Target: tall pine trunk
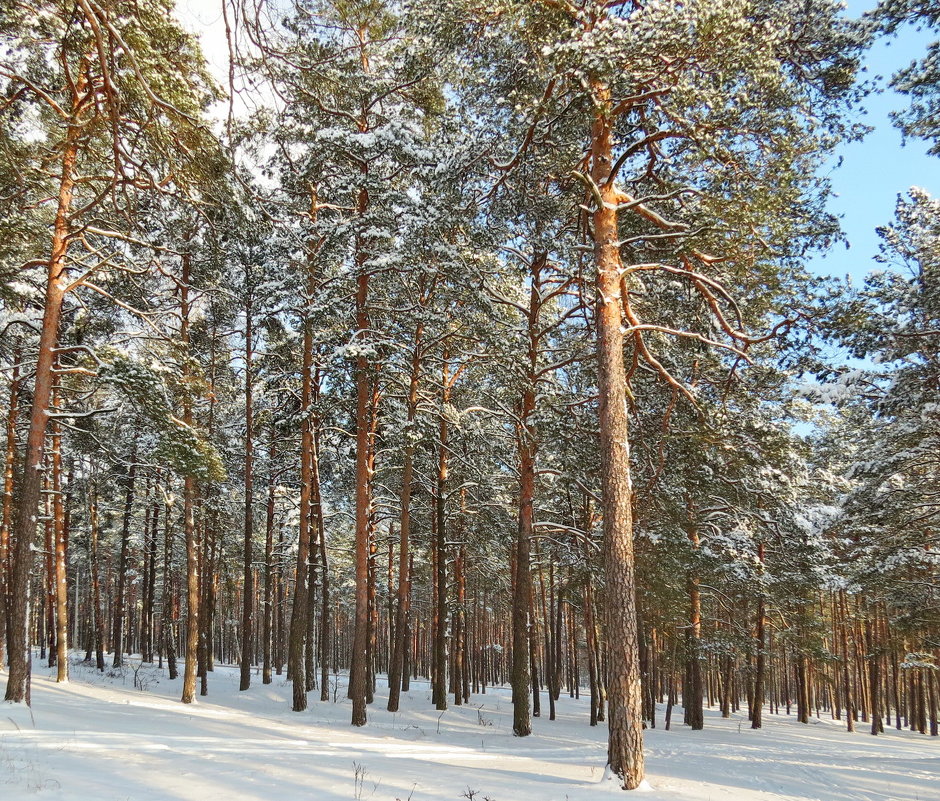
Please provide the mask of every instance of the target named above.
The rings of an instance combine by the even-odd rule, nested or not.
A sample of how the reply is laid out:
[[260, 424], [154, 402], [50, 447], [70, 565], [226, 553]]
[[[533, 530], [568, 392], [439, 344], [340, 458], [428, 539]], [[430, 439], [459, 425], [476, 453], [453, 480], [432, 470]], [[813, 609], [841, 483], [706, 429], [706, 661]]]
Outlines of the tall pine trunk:
[[8, 589], [10, 574], [10, 532], [12, 524], [14, 476], [17, 449], [16, 432], [16, 424], [19, 406], [20, 366], [21, 353], [18, 348], [13, 354], [14, 364], [10, 385], [9, 403], [7, 408], [3, 482], [2, 511], [0, 515], [0, 665], [6, 663], [6, 647], [10, 632], [11, 618], [9, 612], [10, 599]]
[[398, 712], [402, 680], [403, 667], [406, 657], [405, 652], [409, 646], [407, 618], [411, 588], [409, 571], [411, 503], [413, 476], [414, 446], [413, 429], [417, 412], [418, 394], [424, 325], [419, 322], [416, 329], [407, 400], [407, 421], [405, 429], [405, 445], [402, 472], [400, 523], [399, 562], [397, 597], [391, 662], [389, 670], [389, 697], [386, 709], [391, 712]]
[[141, 639], [142, 661], [149, 663], [154, 662], [154, 618], [156, 587], [157, 538], [159, 529], [160, 513], [160, 504], [158, 498], [160, 475], [158, 471], [153, 483], [153, 499], [150, 505], [149, 529], [145, 533], [145, 570], [143, 579], [144, 583], [141, 617]]
[[449, 355], [445, 345], [442, 366], [442, 384], [441, 411], [439, 425], [438, 460], [434, 504], [435, 525], [434, 529], [436, 561], [434, 566], [436, 586], [434, 620], [435, 624], [432, 667], [432, 702], [437, 710], [445, 710], [447, 706], [447, 588], [446, 490], [449, 472], [448, 449], [449, 428], [445, 411], [450, 399], [450, 378]]
[[[355, 583], [355, 606], [348, 695], [352, 702], [351, 725], [361, 726], [367, 723], [366, 701], [368, 671], [369, 621], [369, 552], [372, 509], [372, 495], [370, 467], [372, 445], [369, 434], [371, 425], [369, 402], [373, 392], [368, 359], [361, 349], [355, 363], [356, 404], [355, 411], [356, 440], [355, 495], [355, 536], [354, 559]], [[369, 292], [370, 276], [366, 268], [368, 257], [364, 233], [360, 230], [356, 233], [354, 247], [356, 286], [355, 302], [356, 318], [355, 341], [363, 346], [370, 337]], [[367, 186], [369, 163], [363, 160], [359, 165], [361, 179], [356, 198], [356, 211], [359, 222], [363, 223], [370, 204], [370, 198]], [[360, 63], [363, 73], [370, 74], [367, 46], [368, 35], [365, 26], [357, 29]], [[359, 133], [369, 133], [369, 110], [363, 105], [358, 122]]]
[[239, 690], [243, 691], [249, 689], [251, 672], [253, 624], [252, 613], [254, 596], [252, 543], [253, 525], [253, 395], [253, 313], [250, 293], [245, 310], [245, 417], [246, 435], [244, 451], [244, 530], [243, 597], [242, 624], [240, 634], [242, 641]]
[[613, 112], [609, 89], [595, 82], [593, 88], [597, 108], [593, 125], [590, 156], [591, 176], [602, 201], [593, 212], [594, 255], [597, 272], [597, 335], [602, 485], [604, 508], [605, 615], [608, 659], [607, 682], [609, 727], [608, 762], [611, 771], [621, 779], [625, 789], [635, 789], [643, 780], [642, 694], [640, 682], [636, 621], [630, 461], [626, 385], [623, 356], [622, 305], [630, 300], [621, 296], [621, 262], [617, 213], [618, 194], [613, 182]]
[[99, 527], [97, 486], [93, 485], [90, 492], [89, 503], [89, 547], [88, 557], [91, 576], [92, 628], [93, 636], [92, 640], [96, 658], [96, 666], [98, 670], [103, 672], [105, 668], [104, 653], [105, 623], [101, 600], [100, 564], [99, 545]]
[[[520, 475], [519, 504], [512, 605], [512, 667], [513, 731], [515, 736], [528, 736], [531, 732], [530, 705], [529, 697], [531, 686], [530, 657], [530, 626], [529, 613], [532, 595], [530, 564], [530, 553], [533, 524], [534, 481], [535, 473], [533, 449], [526, 430], [519, 433]], [[525, 421], [534, 407], [534, 388], [526, 388], [521, 415]]]
[[[704, 693], [702, 667], [701, 638], [701, 624], [702, 614], [700, 582], [695, 564], [696, 553], [699, 547], [699, 533], [690, 519], [690, 526], [687, 535], [693, 549], [691, 566], [687, 578], [687, 591], [689, 599], [689, 617], [686, 632], [687, 685], [683, 689], [683, 702], [685, 722], [693, 730], [701, 730], [704, 725]], [[692, 507], [690, 502], [689, 507], [691, 516]]]
[[274, 543], [273, 539], [275, 518], [275, 463], [277, 452], [275, 433], [273, 425], [270, 432], [268, 486], [266, 509], [265, 538], [265, 562], [263, 610], [262, 657], [262, 684], [272, 683], [272, 653], [273, 645], [272, 638], [274, 627], [274, 570], [273, 553]]
[[136, 443], [137, 439], [135, 431], [131, 460], [125, 480], [125, 497], [122, 523], [117, 588], [114, 607], [114, 617], [112, 633], [113, 640], [112, 645], [114, 651], [113, 666], [120, 667], [123, 663], [123, 657], [125, 632], [127, 577], [129, 566], [130, 532], [134, 501], [137, 453]]
[[[351, 725], [363, 726], [367, 722], [366, 703], [368, 671], [369, 609], [369, 558], [371, 506], [370, 443], [372, 383], [367, 357], [361, 354], [356, 358], [356, 394], [355, 547], [354, 565], [355, 573], [355, 611], [350, 673], [349, 696], [352, 701]], [[369, 276], [362, 272], [364, 266], [360, 262], [356, 298], [357, 320], [357, 339], [365, 339], [369, 329], [368, 301]], [[367, 194], [362, 190], [360, 194], [360, 211], [364, 213], [367, 203]], [[357, 243], [357, 260], [364, 262], [361, 243]]]
[[57, 206], [54, 219], [51, 252], [47, 268], [42, 327], [40, 335], [25, 456], [18, 484], [18, 494], [12, 531], [11, 561], [8, 586], [9, 597], [8, 646], [9, 672], [4, 700], [30, 703], [30, 656], [29, 647], [30, 579], [33, 561], [33, 546], [42, 481], [44, 443], [54, 377], [53, 366], [63, 303], [67, 287], [66, 258], [70, 240], [70, 219], [79, 142], [83, 127], [79, 119], [86, 101], [85, 88], [86, 77], [83, 71], [74, 89], [71, 116], [62, 153]]
[[[183, 519], [186, 556], [186, 572], [187, 608], [184, 674], [181, 701], [186, 704], [194, 702], [198, 664], [200, 583], [199, 578], [199, 556], [194, 511], [196, 487], [195, 477], [187, 474], [184, 478], [183, 503]], [[193, 422], [189, 361], [191, 253], [187, 252], [182, 255], [182, 273], [180, 287], [181, 340], [184, 357], [183, 377], [184, 381], [183, 423], [192, 428]]]
[[52, 474], [53, 506], [54, 562], [54, 598], [55, 606], [57, 682], [68, 682], [68, 618], [67, 553], [68, 525], [66, 500], [63, 496], [61, 455], [61, 433], [59, 424], [54, 422], [52, 426]]
[[319, 549], [321, 576], [321, 603], [320, 626], [321, 690], [320, 699], [324, 701], [329, 701], [329, 683], [328, 674], [331, 650], [330, 601], [330, 588], [328, 566], [328, 555], [324, 533], [320, 538]]
[[[765, 598], [762, 590], [758, 597], [758, 601], [756, 617], [756, 653], [753, 698], [751, 721], [751, 729], [758, 729], [762, 727], [762, 715], [765, 690], [766, 656], [766, 619]], [[764, 546], [762, 542], [757, 550], [762, 565], [764, 560]]]
[[[530, 264], [531, 282], [526, 320], [527, 348], [525, 383], [518, 408], [517, 443], [519, 458], [519, 483], [518, 520], [512, 605], [513, 662], [512, 666], [513, 730], [515, 736], [528, 736], [531, 732], [529, 690], [538, 691], [532, 687], [534, 661], [529, 651], [533, 648], [530, 611], [533, 603], [530, 558], [531, 544], [534, 528], [535, 465], [537, 441], [533, 418], [536, 406], [536, 390], [539, 337], [539, 316], [541, 305], [541, 273], [547, 257], [542, 253], [534, 253]], [[537, 694], [533, 700], [537, 703]]]
[[[313, 336], [310, 306], [316, 286], [312, 262], [308, 266], [304, 322], [301, 385], [301, 466], [300, 523], [294, 595], [290, 621], [288, 651], [288, 676], [292, 683], [292, 710], [298, 712], [305, 711], [307, 704], [305, 666], [305, 644], [307, 628], [309, 581], [309, 563], [311, 539], [311, 519], [312, 453], [314, 445], [311, 415], [313, 375]], [[312, 209], [316, 208], [316, 196], [312, 200]]]

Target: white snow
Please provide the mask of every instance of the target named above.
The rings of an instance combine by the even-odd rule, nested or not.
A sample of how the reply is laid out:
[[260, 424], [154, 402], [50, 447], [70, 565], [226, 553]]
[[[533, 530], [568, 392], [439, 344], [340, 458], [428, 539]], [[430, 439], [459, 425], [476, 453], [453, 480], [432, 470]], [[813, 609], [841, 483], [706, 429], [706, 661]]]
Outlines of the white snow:
[[[398, 714], [386, 713], [382, 681], [365, 728], [350, 728], [343, 676], [339, 677], [335, 701], [321, 703], [313, 692], [306, 713], [292, 713], [287, 706], [291, 688], [280, 677], [266, 687], [256, 675], [250, 691], [239, 693], [237, 669], [218, 666], [210, 676], [210, 695], [191, 706], [179, 704], [180, 679], [170, 682], [162, 671], [146, 666], [139, 670], [135, 690], [134, 659], [121, 673], [100, 676], [89, 666], [74, 665], [70, 684], [56, 685], [53, 672], [36, 660], [32, 685], [33, 707], [0, 703], [0, 800], [86, 799], [148, 801], [308, 801], [468, 799], [499, 801], [588, 801], [602, 796], [623, 797], [615, 781], [605, 780], [605, 727], [589, 728], [587, 699], [560, 698], [558, 721], [547, 720], [547, 701], [529, 739], [513, 738], [509, 689], [498, 689], [473, 697], [471, 705], [435, 712], [426, 681], [413, 682]], [[723, 721], [716, 711], [706, 711], [706, 730], [695, 733], [681, 725], [681, 709], [676, 709], [673, 731], [647, 730], [648, 786], [641, 787], [643, 801], [924, 801], [940, 797], [940, 744], [937, 739], [891, 729], [877, 738], [863, 732], [848, 734], [841, 725], [824, 718], [802, 726], [792, 717], [765, 714], [765, 728], [753, 732], [742, 714]]]

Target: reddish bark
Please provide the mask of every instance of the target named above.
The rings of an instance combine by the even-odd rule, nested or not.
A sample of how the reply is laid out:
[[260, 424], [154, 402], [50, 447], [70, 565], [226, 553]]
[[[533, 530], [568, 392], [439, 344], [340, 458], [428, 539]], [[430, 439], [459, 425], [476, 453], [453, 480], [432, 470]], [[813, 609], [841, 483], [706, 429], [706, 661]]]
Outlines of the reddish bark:
[[70, 238], [70, 219], [77, 158], [82, 125], [79, 120], [88, 99], [85, 93], [86, 79], [84, 72], [75, 88], [72, 113], [62, 153], [58, 200], [54, 222], [51, 252], [47, 268], [43, 318], [40, 336], [24, 463], [18, 486], [19, 494], [13, 528], [9, 593], [9, 671], [5, 700], [30, 703], [29, 684], [30, 661], [28, 635], [30, 596], [30, 578], [33, 560], [32, 546], [35, 535], [42, 481], [43, 451], [54, 378], [53, 368], [62, 308], [67, 285], [66, 261]]
[[600, 192], [600, 201], [592, 214], [597, 288], [597, 333], [602, 481], [604, 509], [605, 616], [608, 652], [608, 710], [609, 718], [608, 763], [611, 771], [621, 779], [625, 789], [635, 789], [642, 782], [644, 774], [642, 726], [642, 702], [635, 607], [635, 590], [628, 416], [623, 350], [623, 304], [629, 304], [629, 299], [621, 295], [621, 262], [617, 213], [618, 195], [613, 179], [613, 109], [609, 89], [596, 83], [592, 87], [597, 108], [592, 129], [590, 158], [592, 182]]

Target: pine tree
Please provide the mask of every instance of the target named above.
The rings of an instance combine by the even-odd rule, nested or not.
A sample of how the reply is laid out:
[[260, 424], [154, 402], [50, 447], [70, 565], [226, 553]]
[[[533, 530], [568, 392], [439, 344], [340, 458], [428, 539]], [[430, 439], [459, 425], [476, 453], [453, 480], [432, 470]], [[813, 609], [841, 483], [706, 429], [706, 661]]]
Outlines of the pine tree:
[[70, 253], [79, 227], [107, 245], [133, 234], [96, 226], [89, 218], [100, 206], [116, 219], [132, 217], [138, 194], [185, 190], [186, 170], [191, 170], [206, 137], [198, 118], [210, 95], [197, 50], [189, 38], [170, 22], [167, 7], [161, 3], [100, 5], [88, 0], [74, 10], [50, 2], [41, 10], [14, 9], [3, 19], [12, 41], [2, 69], [12, 97], [4, 112], [7, 126], [27, 107], [35, 111], [57, 168], [52, 189], [57, 199], [49, 248], [41, 258], [46, 270], [44, 309], [34, 381], [26, 455], [17, 485], [18, 497], [12, 540], [10, 639], [11, 676], [7, 686], [7, 700], [29, 701], [27, 631], [31, 550], [42, 478], [43, 454], [61, 316], [66, 294], [79, 288], [94, 288], [93, 275], [101, 268], [95, 248], [76, 261]]

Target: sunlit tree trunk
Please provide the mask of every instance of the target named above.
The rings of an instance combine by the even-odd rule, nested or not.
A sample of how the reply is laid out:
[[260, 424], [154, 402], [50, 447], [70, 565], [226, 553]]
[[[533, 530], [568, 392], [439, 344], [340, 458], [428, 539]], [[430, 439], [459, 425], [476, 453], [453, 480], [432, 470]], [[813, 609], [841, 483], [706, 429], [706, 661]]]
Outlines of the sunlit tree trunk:
[[[196, 487], [195, 477], [187, 474], [184, 478], [183, 503], [183, 523], [186, 554], [187, 596], [186, 635], [184, 674], [181, 701], [187, 704], [195, 701], [199, 638], [199, 604], [200, 600], [199, 557], [194, 511]], [[190, 353], [190, 302], [191, 254], [187, 252], [182, 255], [182, 271], [180, 289], [181, 342], [184, 366], [182, 371], [184, 384], [183, 423], [192, 428], [193, 422], [189, 361]]]
[[321, 701], [329, 701], [329, 690], [328, 669], [331, 639], [330, 616], [330, 586], [328, 568], [328, 555], [326, 543], [326, 533], [321, 492], [319, 466], [319, 424], [317, 424], [314, 440], [312, 474], [312, 481], [315, 521], [319, 536], [319, 561], [321, 584], [320, 609], [320, 635]]
[[[349, 696], [352, 701], [351, 724], [361, 726], [367, 722], [366, 703], [368, 666], [369, 606], [369, 555], [371, 506], [370, 443], [372, 384], [368, 360], [361, 352], [356, 359], [356, 400], [355, 545], [354, 565], [355, 575], [355, 611], [350, 673]], [[370, 325], [368, 307], [369, 276], [364, 271], [365, 255], [362, 242], [357, 242], [358, 270], [356, 300], [357, 340], [364, 344]], [[365, 189], [360, 189], [358, 207], [361, 216], [368, 207], [368, 195]]]
[[6, 664], [6, 647], [10, 632], [9, 597], [8, 586], [10, 575], [10, 533], [12, 522], [14, 476], [17, 449], [16, 434], [16, 424], [19, 406], [20, 366], [21, 352], [17, 349], [13, 355], [14, 364], [10, 382], [10, 391], [6, 419], [2, 507], [0, 515], [0, 664]]
[[[311, 533], [310, 562], [308, 584], [308, 624], [305, 654], [306, 688], [309, 692], [316, 688], [316, 607], [320, 606], [321, 618], [320, 632], [321, 637], [320, 648], [323, 659], [325, 659], [324, 645], [322, 639], [324, 632], [321, 615], [325, 614], [322, 604], [324, 594], [328, 597], [329, 591], [325, 560], [325, 525], [319, 463], [320, 445], [320, 423], [318, 413], [314, 411], [311, 420], [313, 442], [310, 457], [311, 502], [310, 521]], [[315, 407], [319, 404], [321, 378], [319, 369], [316, 369], [313, 380], [313, 403]], [[315, 592], [319, 576], [321, 593], [318, 598]], [[327, 632], [327, 646], [329, 637]]]
[[[56, 633], [55, 610], [56, 601], [55, 578], [55, 538], [53, 510], [54, 502], [54, 483], [52, 473], [52, 460], [51, 447], [46, 458], [46, 472], [44, 476], [43, 487], [44, 544], [43, 555], [45, 564], [43, 577], [44, 601], [42, 631], [39, 635], [42, 656], [48, 654], [48, 667], [54, 667], [56, 662]], [[54, 387], [51, 407], [54, 411], [56, 404], [56, 391]]]
[[[370, 407], [373, 389], [368, 357], [362, 351], [356, 356], [355, 373], [356, 399], [355, 540], [354, 555], [355, 589], [354, 627], [350, 663], [349, 696], [352, 701], [351, 724], [359, 727], [367, 723], [366, 703], [368, 667], [369, 623], [369, 556], [372, 495], [370, 464], [372, 459], [371, 424], [373, 411]], [[366, 268], [368, 256], [364, 234], [360, 230], [355, 235], [354, 253], [356, 284], [355, 304], [356, 316], [356, 342], [364, 346], [370, 336], [369, 291], [370, 276]], [[360, 182], [356, 197], [356, 215], [361, 223], [370, 205], [368, 185], [369, 165], [367, 161], [359, 161]], [[367, 42], [369, 38], [368, 28], [362, 24], [357, 30], [360, 66], [364, 74], [370, 74]], [[367, 133], [370, 128], [368, 108], [363, 103], [357, 125], [359, 133]]]
[[370, 402], [370, 417], [368, 435], [368, 452], [367, 471], [370, 478], [369, 487], [368, 566], [367, 596], [368, 600], [368, 620], [366, 658], [366, 704], [372, 704], [374, 700], [376, 663], [378, 658], [378, 621], [377, 582], [377, 555], [378, 549], [376, 512], [373, 502], [373, 490], [371, 478], [375, 475], [377, 431], [378, 423], [379, 395], [377, 380], [373, 380]]
[[[307, 628], [309, 581], [309, 564], [312, 528], [311, 523], [312, 452], [314, 447], [313, 430], [311, 415], [313, 376], [313, 333], [309, 310], [316, 287], [312, 260], [308, 265], [306, 288], [307, 297], [303, 325], [301, 388], [301, 448], [300, 457], [301, 481], [299, 530], [294, 595], [290, 623], [288, 650], [288, 676], [292, 683], [292, 710], [300, 712], [307, 708], [305, 666], [305, 644]], [[316, 195], [311, 200], [311, 215], [316, 213]]]
[[243, 604], [241, 633], [241, 657], [239, 690], [243, 691], [249, 689], [250, 685], [252, 650], [252, 613], [254, 596], [252, 544], [253, 526], [253, 377], [253, 312], [250, 292], [245, 307], [245, 378], [244, 383], [245, 401], [244, 405], [246, 433], [244, 452], [244, 498], [243, 561]]
[[58, 423], [52, 422], [52, 494], [54, 553], [54, 598], [55, 606], [57, 683], [68, 682], [68, 623], [67, 548], [68, 528], [67, 524], [66, 501], [63, 495], [61, 452], [61, 431]]
[[[754, 689], [754, 698], [752, 708], [752, 721], [751, 728], [757, 729], [762, 727], [762, 710], [765, 691], [766, 655], [766, 614], [764, 594], [762, 590], [759, 595], [756, 616], [756, 628], [755, 645], [757, 650], [755, 662]], [[758, 547], [758, 554], [762, 565], [764, 560], [764, 546], [762, 542]]]
[[42, 326], [40, 334], [24, 462], [17, 486], [18, 494], [12, 531], [11, 561], [8, 586], [9, 598], [9, 622], [8, 657], [10, 667], [5, 697], [9, 701], [29, 703], [30, 658], [28, 636], [30, 601], [30, 581], [33, 559], [33, 546], [42, 481], [44, 443], [54, 376], [53, 368], [62, 308], [67, 285], [66, 260], [71, 235], [70, 222], [76, 165], [82, 124], [79, 120], [88, 99], [86, 95], [86, 76], [84, 72], [77, 79], [72, 98], [72, 111], [62, 151], [57, 204], [53, 225], [51, 252], [47, 267]]
[[432, 667], [432, 702], [439, 711], [447, 708], [447, 585], [446, 491], [449, 474], [448, 448], [449, 430], [446, 409], [450, 399], [450, 367], [448, 350], [446, 346], [442, 357], [441, 398], [441, 410], [439, 424], [437, 470], [434, 505], [435, 523], [434, 529], [436, 561], [434, 566], [436, 587], [434, 619], [435, 625]]
[[[530, 702], [531, 675], [530, 670], [530, 629], [529, 612], [532, 590], [530, 567], [530, 552], [533, 523], [534, 476], [534, 455], [532, 446], [527, 440], [527, 433], [521, 433], [519, 446], [520, 458], [520, 475], [518, 529], [515, 551], [515, 562], [512, 610], [513, 661], [512, 666], [513, 708], [513, 733], [517, 736], [527, 736], [531, 733]], [[534, 407], [534, 389], [526, 389], [522, 409], [522, 420], [526, 419]]]
[[636, 789], [643, 779], [642, 694], [640, 682], [636, 619], [631, 497], [631, 477], [625, 372], [623, 359], [622, 304], [630, 302], [621, 293], [621, 262], [617, 213], [618, 196], [611, 172], [613, 161], [612, 105], [608, 87], [595, 83], [592, 88], [596, 105], [591, 141], [591, 179], [600, 192], [600, 200], [592, 215], [597, 288], [597, 329], [602, 488], [604, 504], [605, 615], [608, 659], [607, 684], [609, 725], [608, 760], [610, 770], [622, 780], [625, 789]]
[[263, 607], [262, 662], [262, 684], [272, 683], [272, 641], [274, 617], [274, 564], [273, 559], [275, 512], [275, 464], [277, 453], [275, 433], [272, 425], [270, 433], [268, 460], [269, 465], [265, 531], [265, 565]]
[[400, 517], [399, 562], [397, 598], [395, 613], [394, 638], [389, 675], [389, 696], [387, 708], [391, 712], [398, 712], [405, 653], [409, 646], [408, 637], [407, 615], [411, 588], [409, 571], [411, 504], [413, 476], [414, 447], [413, 428], [416, 417], [424, 324], [419, 322], [416, 329], [407, 400], [407, 421], [405, 429], [405, 442], [402, 471], [400, 502], [401, 506]]

